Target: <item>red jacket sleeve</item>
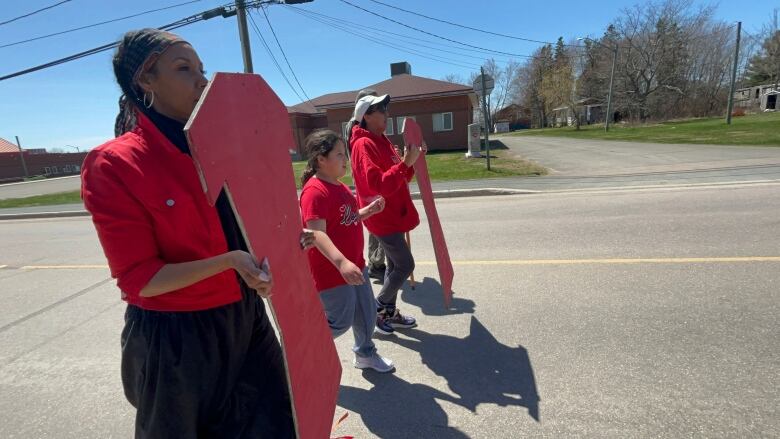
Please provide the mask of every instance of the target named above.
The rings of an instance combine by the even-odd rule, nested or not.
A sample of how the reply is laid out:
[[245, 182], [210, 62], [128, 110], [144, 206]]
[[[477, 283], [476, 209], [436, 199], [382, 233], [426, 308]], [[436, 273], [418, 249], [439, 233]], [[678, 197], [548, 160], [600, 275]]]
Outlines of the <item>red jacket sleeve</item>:
[[388, 197], [402, 187], [408, 184], [407, 175], [410, 169], [403, 161], [392, 166], [387, 171], [382, 171], [378, 164], [379, 160], [377, 148], [367, 140], [359, 139], [355, 144], [354, 149], [359, 166], [363, 173], [370, 189], [384, 197]]
[[415, 174], [415, 170], [413, 166], [412, 167], [408, 167], [406, 174], [406, 177], [407, 183], [411, 182], [412, 178], [413, 179]]
[[109, 151], [95, 150], [88, 155], [84, 162], [82, 176], [82, 197], [86, 209], [90, 212], [111, 271], [112, 277], [116, 279], [118, 287], [126, 294], [136, 298], [150, 280], [166, 264], [160, 257], [150, 215], [141, 203], [129, 191], [122, 178], [122, 169], [128, 166]]

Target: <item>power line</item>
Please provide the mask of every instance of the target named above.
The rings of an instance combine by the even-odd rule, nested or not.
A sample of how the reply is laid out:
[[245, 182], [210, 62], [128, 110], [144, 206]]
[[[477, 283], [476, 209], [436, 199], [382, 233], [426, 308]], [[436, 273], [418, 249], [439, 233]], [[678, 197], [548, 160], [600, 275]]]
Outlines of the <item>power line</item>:
[[[416, 45], [456, 55], [479, 59], [484, 61], [487, 57], [474, 55], [442, 49], [438, 47], [434, 47], [424, 44], [420, 44], [421, 42], [458, 50], [463, 51], [481, 54], [489, 54], [492, 58], [496, 55], [482, 50], [461, 47], [437, 41], [433, 41], [399, 33], [393, 32], [388, 30], [378, 31], [367, 28], [364, 32], [370, 32], [381, 37], [388, 35], [393, 35], [411, 41]], [[313, 15], [334, 23], [355, 26], [364, 26], [364, 24], [330, 16], [312, 11], [304, 9], [288, 6], [288, 9], [293, 9], [304, 14]], [[508, 62], [511, 60], [503, 59], [499, 59], [500, 62]], [[530, 54], [524, 57], [532, 57]]]
[[[0, 77], [0, 81], [9, 79], [62, 64], [99, 53], [115, 48], [120, 44], [119, 40], [111, 43], [106, 44], [53, 61]], [[235, 15], [235, 8], [219, 7], [193, 15], [159, 27], [160, 30], [172, 30], [198, 22], [210, 19], [218, 16], [227, 17]]]
[[335, 28], [344, 32], [354, 35], [358, 37], [392, 49], [411, 54], [424, 58], [458, 67], [469, 69], [477, 68], [480, 66], [476, 64], [466, 64], [466, 61], [454, 60], [421, 52], [398, 45], [393, 45], [374, 37], [364, 34], [356, 32], [346, 27], [325, 21], [316, 17], [305, 15], [302, 9], [290, 8], [292, 10], [313, 20]]
[[[454, 59], [418, 51], [399, 44], [392, 45], [381, 39], [381, 36], [373, 37], [367, 34], [358, 33], [347, 26], [337, 22], [332, 22], [313, 16], [306, 15], [312, 12], [301, 9], [291, 8], [301, 15], [313, 20], [342, 31], [393, 49], [412, 54], [436, 61], [446, 63], [460, 67], [470, 68], [479, 66], [475, 64], [470, 64], [466, 65], [467, 61]], [[431, 48], [435, 50], [441, 50], [429, 46], [419, 45]], [[457, 55], [470, 56], [468, 55], [451, 52]], [[476, 57], [483, 61], [485, 60], [481, 57]], [[377, 32], [371, 32], [376, 36]]]
[[261, 9], [271, 32], [284, 59], [295, 81], [308, 101], [312, 100], [307, 94], [305, 90], [298, 79], [291, 65], [273, 28], [266, 11], [265, 6], [259, 9]]
[[10, 19], [6, 21], [0, 22], [0, 26], [31, 16], [36, 14], [56, 7], [63, 4], [72, 1], [70, 0], [64, 0], [57, 3], [37, 10], [17, 17]]
[[175, 8], [186, 5], [202, 1], [203, 0], [192, 0], [185, 2], [176, 4], [169, 6], [142, 12], [127, 16], [92, 24], [74, 28], [62, 31], [10, 43], [0, 45], [0, 48], [4, 48], [39, 40], [44, 39], [77, 31], [124, 20], [152, 13]]
[[363, 11], [399, 25], [416, 31], [422, 33], [444, 40], [468, 47], [479, 49], [493, 53], [519, 57], [528, 57], [528, 55], [499, 51], [465, 43], [429, 32], [382, 15], [359, 6], [346, 0], [340, 0], [341, 2]]
[[[371, 1], [389, 8], [395, 9], [414, 15], [453, 26], [471, 30], [474, 31], [501, 37], [523, 41], [544, 44], [556, 44], [548, 41], [538, 40], [522, 37], [494, 32], [468, 26], [433, 17], [417, 12], [412, 11], [393, 5], [388, 4], [377, 0], [369, 0]], [[573, 46], [580, 47], [576, 45], [565, 44], [565, 46]]]
[[250, 21], [250, 23], [272, 61], [276, 66], [279, 72], [285, 81], [291, 89], [299, 99], [300, 101], [304, 101], [304, 100], [292, 84], [286, 75], [284, 71], [276, 58], [273, 53], [265, 39], [251, 14], [247, 14]]

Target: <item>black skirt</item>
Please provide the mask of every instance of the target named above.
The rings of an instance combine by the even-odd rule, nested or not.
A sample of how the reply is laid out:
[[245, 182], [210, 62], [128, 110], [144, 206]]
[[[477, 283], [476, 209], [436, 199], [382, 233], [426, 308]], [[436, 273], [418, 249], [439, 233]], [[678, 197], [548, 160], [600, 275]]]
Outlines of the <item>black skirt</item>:
[[129, 304], [125, 316], [125, 326], [121, 336], [122, 352], [121, 374], [126, 398], [137, 410], [135, 428], [135, 438], [295, 438], [289, 393], [281, 348], [267, 315], [263, 301], [252, 291], [245, 290], [241, 301], [213, 309], [193, 312], [162, 312], [145, 310]]

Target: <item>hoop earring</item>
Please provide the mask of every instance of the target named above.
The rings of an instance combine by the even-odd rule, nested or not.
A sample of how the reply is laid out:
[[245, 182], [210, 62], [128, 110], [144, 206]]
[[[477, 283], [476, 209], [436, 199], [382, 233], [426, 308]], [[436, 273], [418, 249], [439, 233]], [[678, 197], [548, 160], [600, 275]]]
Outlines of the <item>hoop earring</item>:
[[[143, 99], [143, 103], [144, 107], [148, 109], [151, 108], [154, 102], [155, 96], [154, 92], [150, 92], [144, 92]], [[151, 93], [151, 98], [150, 102], [147, 103], [147, 93]]]

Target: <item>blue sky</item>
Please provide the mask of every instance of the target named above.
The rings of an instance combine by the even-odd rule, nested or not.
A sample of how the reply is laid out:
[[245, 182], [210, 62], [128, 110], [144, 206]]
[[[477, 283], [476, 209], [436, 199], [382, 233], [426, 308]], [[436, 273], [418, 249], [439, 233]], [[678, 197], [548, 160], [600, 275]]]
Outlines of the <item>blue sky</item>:
[[[482, 63], [479, 59], [434, 50], [391, 33], [396, 33], [445, 44], [451, 44], [383, 20], [336, 0], [316, 0], [299, 8], [356, 23], [347, 25], [352, 34], [309, 19], [282, 6], [271, 6], [266, 10], [293, 68], [307, 94], [314, 97], [327, 93], [355, 89], [387, 79], [391, 62], [409, 61], [414, 75], [440, 79], [448, 73], [456, 73], [466, 77]], [[113, 80], [109, 51], [85, 59], [0, 82], [0, 137], [13, 141], [19, 135], [23, 148], [69, 148], [65, 144], [88, 150], [112, 137], [119, 91]], [[498, 0], [480, 2], [451, 0], [382, 0], [387, 3], [435, 17], [471, 26], [538, 40], [553, 41], [559, 36], [568, 39], [583, 35], [599, 36], [622, 8], [633, 6], [634, 1], [602, 0], [591, 2], [560, 0], [545, 2]], [[116, 40], [126, 31], [141, 27], [158, 26], [222, 4], [227, 0], [201, 0], [188, 5], [29, 43], [0, 48], [0, 76], [40, 64]], [[180, 3], [186, 0], [73, 0], [58, 7], [0, 27], [0, 46], [33, 37]], [[218, 17], [176, 31], [194, 45], [209, 72], [243, 70], [236, 20]], [[363, 7], [426, 31], [477, 46], [518, 54], [531, 54], [538, 44], [482, 34], [434, 22], [365, 0], [349, 0]], [[747, 32], [753, 32], [768, 21], [777, 2], [772, 0], [724, 0], [717, 4], [717, 18], [730, 22], [741, 20]], [[263, 76], [287, 105], [300, 102], [271, 61], [253, 30], [251, 40], [255, 71]], [[54, 4], [57, 0], [31, 0], [22, 2], [4, 1], [0, 14], [0, 22]], [[261, 13], [253, 16], [283, 67], [287, 68]], [[447, 58], [436, 61], [398, 49], [415, 51]], [[435, 45], [442, 49], [480, 56], [476, 53]], [[368, 35], [387, 44], [382, 45], [356, 34]], [[496, 59], [510, 58], [497, 54]]]

